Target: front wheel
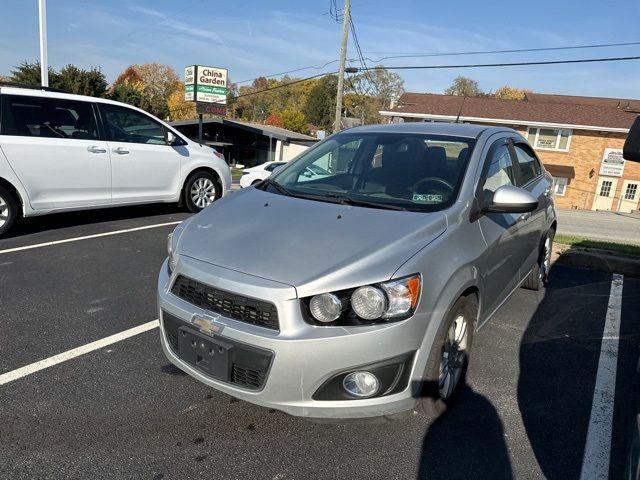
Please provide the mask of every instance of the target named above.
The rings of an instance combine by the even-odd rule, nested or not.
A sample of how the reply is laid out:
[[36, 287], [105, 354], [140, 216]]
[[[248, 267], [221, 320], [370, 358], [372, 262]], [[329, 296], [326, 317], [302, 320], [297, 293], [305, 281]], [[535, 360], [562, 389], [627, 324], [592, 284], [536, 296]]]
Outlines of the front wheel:
[[211, 204], [221, 196], [221, 190], [214, 175], [206, 171], [202, 171], [194, 174], [189, 178], [185, 185], [184, 192], [184, 202], [188, 210], [195, 213], [200, 211]]
[[464, 382], [469, 361], [477, 313], [477, 301], [474, 295], [459, 297], [449, 312], [429, 355], [423, 378], [423, 384], [419, 400], [419, 408], [429, 416], [434, 418], [441, 415], [452, 405]]
[[554, 236], [554, 231], [550, 230], [546, 236], [540, 252], [540, 255], [530, 274], [522, 285], [524, 288], [532, 290], [539, 290], [547, 283], [551, 264], [551, 260]]
[[9, 231], [19, 215], [18, 204], [12, 194], [8, 190], [1, 186], [0, 187], [0, 237]]

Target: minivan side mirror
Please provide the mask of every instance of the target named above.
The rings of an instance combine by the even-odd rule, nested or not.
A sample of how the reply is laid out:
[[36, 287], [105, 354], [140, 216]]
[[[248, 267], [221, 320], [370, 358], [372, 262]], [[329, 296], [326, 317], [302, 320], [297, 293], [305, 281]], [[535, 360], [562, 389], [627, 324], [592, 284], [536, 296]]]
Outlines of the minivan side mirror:
[[525, 213], [534, 211], [538, 206], [538, 200], [530, 193], [526, 190], [510, 185], [503, 185], [497, 189], [493, 195], [492, 201], [482, 209], [486, 212], [513, 213]]
[[640, 116], [638, 116], [634, 122], [629, 132], [623, 148], [623, 159], [636, 162], [640, 162]]
[[166, 141], [167, 145], [172, 146], [176, 144], [177, 142], [177, 137], [172, 131], [168, 130], [166, 132]]

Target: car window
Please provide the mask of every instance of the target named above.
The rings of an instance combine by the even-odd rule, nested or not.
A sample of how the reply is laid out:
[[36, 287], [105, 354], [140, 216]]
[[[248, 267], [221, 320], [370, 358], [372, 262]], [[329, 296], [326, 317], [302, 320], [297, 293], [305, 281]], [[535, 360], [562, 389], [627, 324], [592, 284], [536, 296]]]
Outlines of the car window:
[[508, 147], [506, 144], [494, 146], [490, 151], [487, 159], [486, 172], [482, 185], [482, 189], [485, 201], [491, 201], [496, 190], [503, 185], [515, 185], [512, 162]]
[[132, 143], [157, 144], [166, 145], [165, 129], [162, 125], [143, 113], [124, 107], [107, 104], [100, 104], [99, 106], [106, 132], [108, 141], [112, 141]]
[[264, 170], [271, 172], [272, 171], [278, 167], [285, 164], [283, 163], [285, 162], [275, 162], [277, 163], [273, 163], [264, 167]]
[[98, 135], [94, 113], [90, 102], [77, 101], [54, 98], [11, 95], [4, 95], [3, 99], [2, 118], [2, 134], [7, 135], [72, 139], [97, 139]]
[[410, 133], [372, 132], [346, 132], [333, 136], [300, 156], [291, 165], [271, 177], [279, 184], [285, 187], [287, 193], [318, 197], [325, 201], [346, 201], [361, 205], [367, 202], [377, 204], [376, 208], [393, 207], [419, 211], [436, 211], [447, 207], [456, 199], [474, 140], [455, 136]]
[[523, 186], [541, 174], [541, 168], [539, 162], [535, 156], [524, 147], [520, 145], [514, 145], [514, 147], [518, 160], [520, 176], [519, 180], [520, 186]]

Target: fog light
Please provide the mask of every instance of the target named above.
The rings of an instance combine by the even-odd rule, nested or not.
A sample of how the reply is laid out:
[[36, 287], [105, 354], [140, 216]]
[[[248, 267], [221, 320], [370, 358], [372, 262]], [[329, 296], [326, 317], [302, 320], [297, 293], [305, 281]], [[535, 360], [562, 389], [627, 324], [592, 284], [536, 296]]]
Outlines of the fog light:
[[357, 371], [346, 375], [343, 381], [343, 387], [351, 395], [362, 398], [374, 396], [378, 391], [380, 387], [380, 383], [377, 377], [372, 373], [364, 371]]
[[383, 316], [387, 306], [387, 302], [385, 294], [378, 288], [370, 286], [359, 287], [352, 295], [351, 300], [352, 308], [359, 317], [368, 320], [374, 320]]
[[309, 306], [310, 311], [313, 317], [320, 322], [327, 323], [331, 322], [339, 318], [342, 312], [342, 303], [336, 295], [329, 293], [325, 293], [312, 297]]

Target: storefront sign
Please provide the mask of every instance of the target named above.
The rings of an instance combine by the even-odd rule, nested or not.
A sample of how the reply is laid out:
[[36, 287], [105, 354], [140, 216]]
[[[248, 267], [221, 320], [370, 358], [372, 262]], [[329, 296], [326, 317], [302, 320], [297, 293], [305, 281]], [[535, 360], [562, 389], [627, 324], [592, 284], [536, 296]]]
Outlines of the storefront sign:
[[625, 165], [625, 161], [622, 156], [622, 149], [617, 149], [605, 148], [600, 170], [600, 175], [612, 176], [617, 177], [622, 177]]
[[227, 93], [227, 69], [204, 66], [190, 66], [185, 68], [185, 101], [192, 101], [210, 103], [214, 103], [222, 105], [226, 105]]
[[206, 114], [220, 116], [225, 116], [227, 112], [227, 109], [226, 105], [217, 104], [215, 103], [211, 103], [197, 102], [196, 107], [196, 114]]

